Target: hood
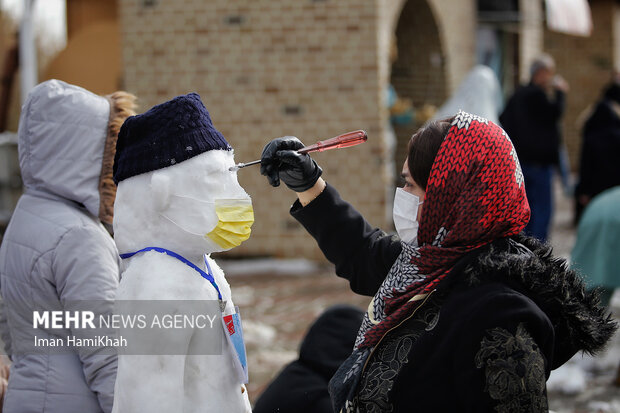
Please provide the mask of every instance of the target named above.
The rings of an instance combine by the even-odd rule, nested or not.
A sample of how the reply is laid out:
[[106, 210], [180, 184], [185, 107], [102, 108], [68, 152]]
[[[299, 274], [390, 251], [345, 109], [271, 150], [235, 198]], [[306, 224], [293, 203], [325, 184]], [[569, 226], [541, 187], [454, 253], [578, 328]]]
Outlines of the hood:
[[30, 93], [21, 111], [18, 136], [19, 159], [25, 190], [35, 190], [43, 192], [84, 205], [91, 214], [98, 216], [100, 205], [99, 184], [110, 110], [110, 104], [106, 98], [96, 95], [82, 88], [57, 80], [50, 80], [37, 85]]
[[513, 238], [494, 243], [471, 263], [465, 271], [466, 279], [470, 286], [501, 279], [513, 288], [532, 299], [548, 316], [555, 329], [555, 344], [552, 369], [557, 368], [579, 351], [594, 354], [603, 349], [618, 327], [612, 317], [602, 305], [596, 292], [587, 292], [581, 276], [573, 270], [569, 269], [565, 260], [552, 256], [552, 248], [531, 237], [518, 236]]
[[329, 308], [317, 319], [309, 329], [301, 345], [299, 360], [314, 370], [323, 375], [329, 380], [344, 361], [351, 353], [364, 315], [363, 311], [352, 306], [338, 305]]

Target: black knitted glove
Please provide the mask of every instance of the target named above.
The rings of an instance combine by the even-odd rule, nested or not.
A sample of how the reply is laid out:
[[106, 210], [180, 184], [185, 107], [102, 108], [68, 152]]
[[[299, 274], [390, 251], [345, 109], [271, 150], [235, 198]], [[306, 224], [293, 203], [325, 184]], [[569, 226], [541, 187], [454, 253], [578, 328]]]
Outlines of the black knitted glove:
[[271, 140], [264, 148], [261, 157], [261, 174], [267, 177], [270, 184], [275, 187], [279, 186], [281, 180], [291, 189], [297, 192], [302, 192], [311, 188], [322, 174], [322, 170], [314, 160], [309, 155], [297, 153], [297, 150], [303, 148], [304, 144], [298, 139], [292, 136], [284, 137]]

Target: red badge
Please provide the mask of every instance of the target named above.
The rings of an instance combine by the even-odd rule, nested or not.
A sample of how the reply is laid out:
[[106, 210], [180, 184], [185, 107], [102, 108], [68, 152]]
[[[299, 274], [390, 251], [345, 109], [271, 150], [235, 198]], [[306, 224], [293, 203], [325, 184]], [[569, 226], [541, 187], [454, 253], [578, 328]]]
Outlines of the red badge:
[[233, 316], [232, 315], [228, 315], [223, 317], [225, 324], [228, 330], [229, 335], [231, 335], [235, 334], [235, 329], [234, 325]]

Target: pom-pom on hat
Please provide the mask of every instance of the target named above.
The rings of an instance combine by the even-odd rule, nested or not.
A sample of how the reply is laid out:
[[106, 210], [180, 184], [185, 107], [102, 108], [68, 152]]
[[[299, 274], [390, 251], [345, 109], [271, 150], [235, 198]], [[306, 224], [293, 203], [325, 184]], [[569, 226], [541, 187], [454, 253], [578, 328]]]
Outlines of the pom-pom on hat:
[[113, 170], [115, 183], [139, 174], [145, 173], [171, 166], [191, 158], [207, 151], [217, 149], [228, 150], [232, 149], [224, 137], [213, 125], [209, 114], [197, 93], [189, 93], [155, 106], [145, 113], [127, 118], [119, 131]]

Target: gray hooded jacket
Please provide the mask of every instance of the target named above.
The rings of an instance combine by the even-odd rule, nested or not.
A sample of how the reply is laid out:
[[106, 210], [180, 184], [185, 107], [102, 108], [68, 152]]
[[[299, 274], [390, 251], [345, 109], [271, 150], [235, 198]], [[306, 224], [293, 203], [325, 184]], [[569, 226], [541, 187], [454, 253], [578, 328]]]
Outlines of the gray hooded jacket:
[[[19, 130], [19, 159], [25, 190], [17, 205], [0, 247], [0, 288], [4, 304], [3, 321], [0, 328], [6, 349], [13, 362], [4, 408], [6, 412], [68, 413], [111, 412], [117, 364], [116, 355], [95, 354], [81, 350], [76, 353], [55, 354], [51, 351], [25, 354], [19, 349], [20, 341], [33, 332], [33, 303], [64, 309], [78, 301], [103, 300], [113, 302], [118, 284], [120, 260], [114, 242], [97, 218], [100, 206], [99, 184], [110, 109], [108, 99], [57, 80], [43, 82], [33, 89], [22, 109]], [[68, 329], [59, 334], [40, 328], [33, 333], [38, 337], [49, 338], [80, 334]]]

